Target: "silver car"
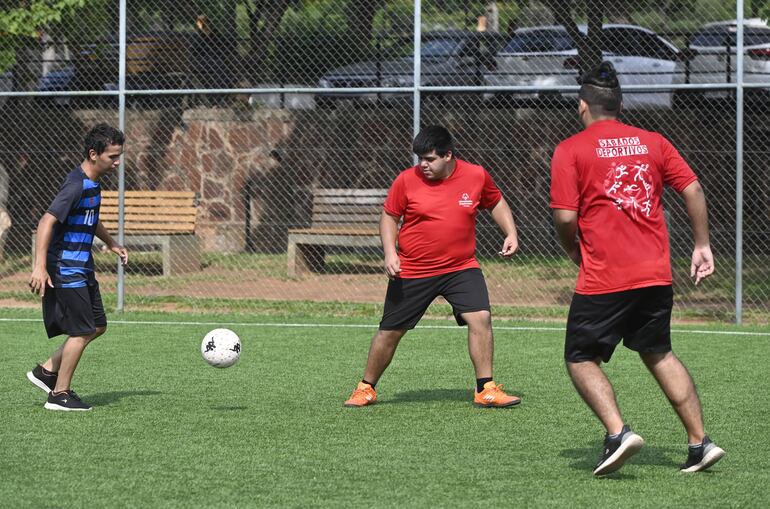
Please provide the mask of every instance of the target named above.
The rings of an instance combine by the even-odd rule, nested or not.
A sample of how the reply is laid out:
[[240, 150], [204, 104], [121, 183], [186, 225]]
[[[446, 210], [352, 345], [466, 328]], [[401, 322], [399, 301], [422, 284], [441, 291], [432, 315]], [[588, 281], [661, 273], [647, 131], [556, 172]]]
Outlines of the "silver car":
[[[564, 27], [559, 25], [518, 28], [513, 38], [496, 57], [496, 69], [485, 74], [485, 84], [491, 86], [577, 86], [579, 63], [576, 45]], [[602, 27], [600, 42], [604, 59], [612, 62], [616, 68], [621, 85], [673, 84], [682, 82], [684, 75], [683, 59], [680, 51], [674, 44], [650, 30], [636, 25], [616, 24], [607, 24]], [[624, 92], [624, 108], [629, 109], [645, 107], [670, 107], [672, 103], [672, 92]], [[573, 101], [577, 96], [576, 92], [551, 91], [514, 92], [489, 92], [484, 96], [488, 99], [512, 98], [517, 99], [544, 99], [548, 101]], [[584, 36], [587, 32], [586, 25], [578, 25], [579, 29]]]
[[[736, 39], [738, 25], [735, 20], [710, 23], [702, 26], [690, 40], [689, 47], [693, 55], [689, 63], [689, 82], [697, 84], [736, 83]], [[748, 19], [743, 22], [744, 32], [744, 83], [770, 83], [770, 28], [765, 21], [758, 19]], [[732, 90], [709, 90], [701, 92], [686, 91], [681, 94], [695, 98], [716, 99], [726, 99], [732, 97]], [[767, 94], [767, 89], [747, 89], [747, 94]]]

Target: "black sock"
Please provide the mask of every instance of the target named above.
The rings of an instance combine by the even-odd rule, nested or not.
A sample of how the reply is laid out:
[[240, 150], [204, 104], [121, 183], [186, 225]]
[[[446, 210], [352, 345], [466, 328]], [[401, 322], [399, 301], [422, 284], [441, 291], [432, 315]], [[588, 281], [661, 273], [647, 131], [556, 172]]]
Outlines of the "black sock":
[[477, 378], [476, 380], [477, 388], [477, 392], [481, 392], [484, 388], [484, 385], [488, 382], [492, 381], [493, 380], [492, 376], [487, 378]]
[[57, 376], [57, 372], [48, 371], [47, 369], [42, 366], [41, 365], [41, 369], [44, 375], [51, 376]]
[[362, 382], [369, 385], [374, 389], [376, 384], [377, 383], [373, 383], [366, 381], [368, 380], [362, 379]]

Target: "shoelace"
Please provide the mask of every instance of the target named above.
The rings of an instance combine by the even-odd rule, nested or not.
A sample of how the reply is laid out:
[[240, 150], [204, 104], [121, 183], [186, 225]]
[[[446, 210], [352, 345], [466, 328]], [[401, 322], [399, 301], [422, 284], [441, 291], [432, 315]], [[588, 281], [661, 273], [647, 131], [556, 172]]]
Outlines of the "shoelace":
[[351, 399], [357, 396], [362, 396], [366, 397], [367, 393], [370, 389], [363, 389], [356, 388], [353, 392]]
[[69, 392], [68, 390], [69, 395], [74, 399], [78, 401], [82, 401], [80, 397], [76, 394], [74, 390], [70, 390]]

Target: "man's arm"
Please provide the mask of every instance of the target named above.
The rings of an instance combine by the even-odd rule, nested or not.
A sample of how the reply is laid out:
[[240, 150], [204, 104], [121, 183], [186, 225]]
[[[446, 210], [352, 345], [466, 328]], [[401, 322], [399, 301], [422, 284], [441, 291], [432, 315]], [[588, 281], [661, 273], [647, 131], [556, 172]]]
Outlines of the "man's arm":
[[397, 277], [401, 271], [400, 266], [400, 260], [398, 256], [396, 246], [398, 230], [398, 226], [400, 219], [383, 211], [381, 214], [380, 225], [379, 227], [381, 240], [384, 252], [384, 260], [385, 270], [389, 278]]
[[695, 246], [693, 251], [691, 263], [691, 277], [695, 278], [696, 285], [703, 279], [710, 276], [715, 271], [715, 265], [710, 246], [707, 207], [704, 193], [701, 184], [696, 180], [690, 184], [680, 193], [685, 203], [686, 208], [692, 227]]
[[117, 244], [102, 223], [103, 222], [99, 221], [95, 231], [96, 236], [104, 242], [108, 249], [119, 256], [122, 265], [127, 265], [128, 261], [128, 252], [126, 248]]
[[29, 284], [31, 291], [38, 294], [42, 297], [45, 292], [46, 286], [53, 288], [53, 284], [46, 266], [47, 252], [52, 238], [54, 225], [58, 222], [57, 218], [47, 211], [40, 219], [37, 227], [36, 238], [35, 261]]
[[504, 233], [505, 237], [500, 254], [506, 257], [513, 255], [518, 250], [518, 244], [517, 231], [511, 210], [505, 199], [501, 198], [495, 206], [491, 210], [491, 215], [493, 219]]
[[578, 227], [578, 211], [562, 209], [553, 209], [553, 221], [561, 244], [565, 252], [576, 265], [580, 266], [581, 261], [581, 257], [577, 235]]

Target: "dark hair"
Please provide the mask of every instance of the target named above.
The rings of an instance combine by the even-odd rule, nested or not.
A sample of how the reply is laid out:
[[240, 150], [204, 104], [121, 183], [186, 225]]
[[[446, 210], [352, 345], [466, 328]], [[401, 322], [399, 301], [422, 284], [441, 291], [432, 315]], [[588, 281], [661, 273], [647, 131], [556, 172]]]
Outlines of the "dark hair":
[[601, 63], [598, 67], [586, 73], [579, 78], [581, 86], [579, 93], [579, 98], [583, 100], [588, 104], [590, 112], [594, 116], [618, 116], [620, 112], [622, 100], [622, 93], [615, 69], [612, 63], [606, 61]]
[[90, 150], [94, 150], [97, 155], [101, 154], [106, 150], [109, 145], [124, 145], [125, 139], [123, 132], [105, 123], [101, 123], [96, 125], [90, 130], [86, 136], [84, 144], [84, 154], [85, 158], [89, 157]]
[[413, 144], [413, 151], [416, 155], [420, 156], [431, 153], [434, 149], [437, 155], [442, 157], [451, 151], [454, 155], [453, 139], [450, 133], [445, 127], [435, 125], [423, 128], [414, 139]]

